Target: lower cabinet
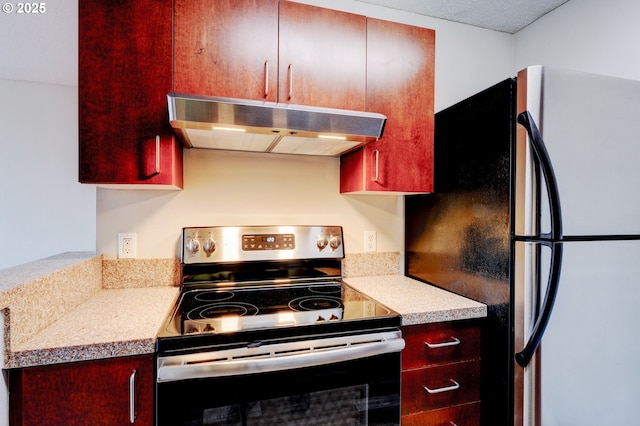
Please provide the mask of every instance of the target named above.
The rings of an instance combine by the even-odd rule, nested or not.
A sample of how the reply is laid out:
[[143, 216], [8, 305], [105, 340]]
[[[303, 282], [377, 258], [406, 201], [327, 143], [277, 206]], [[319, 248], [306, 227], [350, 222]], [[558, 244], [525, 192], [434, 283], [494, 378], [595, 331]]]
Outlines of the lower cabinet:
[[422, 426], [441, 425], [480, 425], [480, 409], [481, 325], [475, 321], [458, 321], [454, 322], [406, 326], [402, 328], [406, 345], [402, 358], [402, 426], [418, 425]]
[[10, 425], [15, 426], [21, 425], [58, 426], [83, 426], [153, 425], [154, 409], [154, 355], [145, 355], [69, 363], [9, 370], [10, 410]]

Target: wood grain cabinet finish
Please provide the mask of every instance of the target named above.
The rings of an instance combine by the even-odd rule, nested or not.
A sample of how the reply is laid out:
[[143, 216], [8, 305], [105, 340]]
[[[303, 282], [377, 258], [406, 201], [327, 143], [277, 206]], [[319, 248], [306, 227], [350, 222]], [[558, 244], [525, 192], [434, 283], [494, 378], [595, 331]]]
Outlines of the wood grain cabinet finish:
[[366, 49], [366, 17], [292, 2], [273, 0], [176, 0], [175, 13], [175, 69], [174, 90], [180, 93], [361, 110], [365, 109]]
[[152, 426], [154, 419], [154, 356], [150, 354], [138, 356], [116, 358], [10, 370], [9, 376], [10, 398], [10, 417], [12, 426], [77, 426], [114, 426], [137, 425]]
[[172, 87], [172, 0], [124, 0], [116, 2], [105, 0], [79, 0], [79, 179], [81, 183], [155, 186], [173, 188], [182, 188], [182, 147], [176, 139], [168, 121], [167, 94]]
[[221, 97], [270, 101], [277, 102], [278, 54], [278, 0], [175, 0], [174, 59], [175, 63], [174, 90], [179, 93]]
[[365, 84], [367, 76], [366, 66], [367, 20], [364, 16], [287, 1], [280, 1], [279, 77], [279, 101], [286, 103], [363, 111], [365, 107]]
[[342, 193], [366, 192], [428, 193], [433, 191], [433, 134], [434, 98], [435, 31], [429, 29], [380, 20], [367, 18], [367, 68], [366, 107], [367, 111], [382, 113], [388, 117], [383, 137], [379, 140], [341, 157], [341, 176], [340, 189]]
[[465, 425], [480, 425], [480, 408], [481, 334], [480, 325], [476, 322], [461, 321], [455, 322], [407, 326], [403, 327], [403, 336], [406, 342], [406, 346], [402, 356], [402, 424], [427, 426], [448, 424]]

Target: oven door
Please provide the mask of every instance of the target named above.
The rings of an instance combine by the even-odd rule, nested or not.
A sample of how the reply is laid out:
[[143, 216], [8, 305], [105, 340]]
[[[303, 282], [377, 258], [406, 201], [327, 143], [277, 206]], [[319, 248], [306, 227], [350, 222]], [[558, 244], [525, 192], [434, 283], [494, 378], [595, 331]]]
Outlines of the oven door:
[[158, 426], [243, 425], [398, 425], [400, 420], [400, 352], [404, 345], [402, 338], [386, 343], [386, 350], [362, 350], [366, 347], [374, 348], [367, 342], [359, 343], [352, 348], [341, 346], [320, 351], [333, 354], [346, 353], [338, 357], [322, 355], [322, 361], [297, 361], [306, 358], [314, 359], [314, 354], [293, 351], [291, 355], [276, 356], [284, 361], [274, 360], [274, 356], [263, 356], [266, 367], [260, 367], [260, 358], [253, 361], [241, 359], [229, 360], [227, 354], [190, 354], [192, 361], [185, 359], [176, 362], [159, 358], [158, 379], [156, 393], [156, 421]]

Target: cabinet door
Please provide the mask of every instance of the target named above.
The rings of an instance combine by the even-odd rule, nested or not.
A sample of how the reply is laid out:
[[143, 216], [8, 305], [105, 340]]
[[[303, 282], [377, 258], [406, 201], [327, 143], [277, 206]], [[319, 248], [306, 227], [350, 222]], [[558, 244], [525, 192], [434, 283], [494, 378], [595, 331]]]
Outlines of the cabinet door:
[[169, 125], [166, 95], [171, 90], [172, 72], [171, 24], [172, 0], [126, 0], [115, 2], [104, 0], [79, 0], [79, 129], [80, 181], [84, 183], [111, 184], [149, 184], [182, 187], [182, 150]]
[[433, 145], [435, 32], [429, 29], [367, 18], [367, 65], [366, 110], [385, 114], [388, 118], [382, 138], [357, 151], [343, 156], [341, 160], [341, 192], [388, 191], [407, 193], [433, 192]]
[[119, 358], [10, 370], [10, 413], [12, 425], [65, 426], [81, 426], [153, 425], [154, 385], [154, 356], [150, 354], [141, 356]]
[[279, 102], [345, 109], [364, 110], [365, 105], [366, 57], [366, 17], [287, 1], [280, 1], [279, 83]]
[[178, 93], [272, 101], [277, 101], [278, 19], [278, 0], [175, 0], [175, 32], [174, 51], [175, 66], [174, 89]]

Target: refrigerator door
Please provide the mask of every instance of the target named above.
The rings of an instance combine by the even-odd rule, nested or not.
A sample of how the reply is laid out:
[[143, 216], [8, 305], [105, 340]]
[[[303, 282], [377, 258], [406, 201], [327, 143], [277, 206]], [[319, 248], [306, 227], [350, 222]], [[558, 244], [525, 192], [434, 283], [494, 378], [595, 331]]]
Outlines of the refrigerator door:
[[[640, 145], [635, 124], [640, 113], [640, 82], [538, 66], [528, 68], [518, 73], [517, 114], [528, 111], [541, 133], [557, 180], [559, 198], [562, 209], [563, 237], [574, 237], [640, 234], [640, 197], [636, 196], [640, 185], [640, 167], [636, 166], [640, 154]], [[516, 130], [515, 161], [515, 235], [537, 237], [551, 231], [547, 188], [538, 169], [539, 164], [532, 156], [529, 138], [524, 128], [519, 125]]]
[[[640, 241], [624, 240], [555, 243], [562, 246], [562, 257], [560, 279], [555, 306], [540, 345], [530, 362], [524, 368], [514, 362], [515, 387], [514, 392], [515, 414], [514, 425], [541, 426], [596, 426], [608, 424], [635, 424], [640, 416], [640, 406], [637, 402], [637, 384], [640, 380], [640, 365], [637, 360], [640, 344], [637, 334], [640, 327], [640, 318], [637, 314], [637, 305], [640, 300], [639, 274]], [[547, 245], [519, 241], [514, 243], [514, 301], [518, 314], [515, 319], [515, 350], [520, 350], [533, 332], [542, 297], [546, 293], [547, 277], [551, 268], [552, 252]]]
[[[581, 425], [586, 426], [636, 424], [640, 418], [640, 406], [637, 402], [637, 385], [640, 380], [640, 365], [637, 358], [640, 351], [638, 303], [640, 299], [639, 275], [640, 241], [563, 242], [562, 270], [555, 307], [538, 351], [532, 394], [539, 395], [539, 421], [530, 424], [549, 426]], [[544, 271], [549, 267], [547, 258], [540, 256], [540, 270]]]

